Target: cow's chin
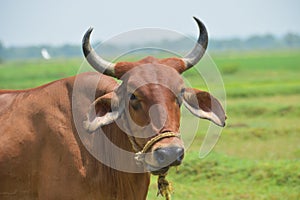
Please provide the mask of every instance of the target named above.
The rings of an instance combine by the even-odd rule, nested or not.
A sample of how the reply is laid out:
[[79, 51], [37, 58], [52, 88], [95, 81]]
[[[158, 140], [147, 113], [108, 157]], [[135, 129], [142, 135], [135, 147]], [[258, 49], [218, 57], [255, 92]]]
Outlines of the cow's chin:
[[152, 166], [147, 164], [147, 170], [151, 172], [151, 174], [156, 175], [162, 175], [167, 173], [169, 169], [169, 166], [163, 167], [161, 168]]

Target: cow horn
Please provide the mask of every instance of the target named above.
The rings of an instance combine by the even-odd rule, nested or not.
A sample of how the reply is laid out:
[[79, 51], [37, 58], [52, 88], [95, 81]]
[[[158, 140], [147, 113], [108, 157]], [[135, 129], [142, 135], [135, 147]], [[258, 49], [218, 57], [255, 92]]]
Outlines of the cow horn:
[[115, 64], [107, 61], [100, 57], [91, 46], [90, 43], [90, 35], [93, 30], [93, 28], [89, 28], [85, 34], [82, 41], [82, 46], [84, 55], [87, 60], [92, 67], [101, 73], [102, 73], [109, 76], [115, 77], [115, 72], [114, 67], [115, 69]]
[[199, 36], [197, 42], [197, 43], [191, 52], [190, 52], [183, 58], [182, 59], [184, 62], [186, 66], [186, 69], [184, 70], [187, 70], [197, 64], [199, 61], [203, 56], [206, 50], [208, 43], [208, 34], [205, 26], [198, 18], [194, 17], [193, 17], [197, 23], [197, 24], [199, 28]]

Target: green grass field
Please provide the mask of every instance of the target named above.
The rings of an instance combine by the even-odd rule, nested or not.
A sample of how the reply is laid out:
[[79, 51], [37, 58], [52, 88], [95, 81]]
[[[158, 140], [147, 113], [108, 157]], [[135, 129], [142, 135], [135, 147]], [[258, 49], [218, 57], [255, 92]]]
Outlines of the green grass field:
[[[173, 199], [216, 199], [220, 200], [227, 199], [264, 199], [268, 200], [295, 199], [300, 199], [300, 85], [300, 51], [289, 51], [234, 52], [220, 53], [212, 53], [211, 56], [221, 72], [224, 82], [227, 95], [227, 123], [217, 144], [211, 153], [203, 159], [199, 159], [199, 149], [205, 135], [208, 122], [202, 123], [192, 144], [186, 153], [184, 162], [178, 171], [172, 169], [167, 178], [171, 181], [174, 188]], [[62, 59], [45, 61], [41, 60], [5, 62], [0, 65], [0, 89], [18, 89], [34, 87], [54, 80], [76, 74], [83, 59], [62, 60]], [[164, 199], [156, 196], [156, 177], [152, 177], [148, 199]], [[191, 70], [184, 75], [192, 84], [200, 88], [195, 71]]]

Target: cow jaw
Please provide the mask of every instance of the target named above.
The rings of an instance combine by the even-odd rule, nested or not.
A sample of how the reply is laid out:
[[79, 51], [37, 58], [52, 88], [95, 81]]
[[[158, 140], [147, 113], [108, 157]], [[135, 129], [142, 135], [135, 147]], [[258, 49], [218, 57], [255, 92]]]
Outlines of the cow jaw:
[[166, 174], [168, 171], [170, 167], [168, 166], [162, 168], [156, 167], [150, 165], [146, 165], [147, 170], [150, 172], [151, 172], [151, 174], [155, 175], [159, 175]]

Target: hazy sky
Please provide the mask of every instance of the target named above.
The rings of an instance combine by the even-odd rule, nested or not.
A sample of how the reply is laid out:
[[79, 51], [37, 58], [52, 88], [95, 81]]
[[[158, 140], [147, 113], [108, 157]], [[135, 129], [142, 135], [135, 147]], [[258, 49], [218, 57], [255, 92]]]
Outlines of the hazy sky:
[[300, 0], [208, 0], [204, 1], [200, 0], [151, 0], [147, 1], [139, 0], [109, 0], [105, 1], [101, 0], [83, 0], [79, 2], [72, 0], [1, 0], [0, 5], [0, 41], [6, 46], [18, 45], [45, 44], [61, 45], [66, 43], [79, 44], [83, 34], [89, 26], [93, 26], [95, 29], [93, 36], [94, 40], [106, 40], [117, 34], [134, 29], [146, 27], [154, 27], [170, 29], [194, 36], [198, 33], [194, 22], [191, 16], [196, 16], [204, 21], [209, 31], [210, 37], [217, 38], [225, 38], [237, 36], [243, 38], [253, 34], [262, 34], [271, 33], [280, 36], [288, 32], [300, 33]]

